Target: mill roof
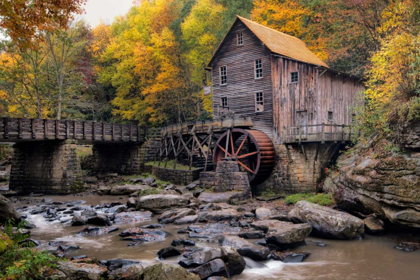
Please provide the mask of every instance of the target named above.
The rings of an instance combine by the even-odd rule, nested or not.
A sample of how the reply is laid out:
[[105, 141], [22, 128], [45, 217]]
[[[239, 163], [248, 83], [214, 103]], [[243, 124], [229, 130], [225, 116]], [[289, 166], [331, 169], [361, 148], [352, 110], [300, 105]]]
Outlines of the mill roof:
[[[303, 41], [296, 37], [283, 33], [239, 16], [238, 15], [235, 22], [230, 29], [232, 29], [235, 24], [238, 20], [245, 24], [252, 33], [273, 53], [299, 61], [319, 66], [327, 67], [329, 66], [316, 56], [306, 45]], [[209, 67], [222, 46], [224, 39], [215, 53], [209, 63]]]

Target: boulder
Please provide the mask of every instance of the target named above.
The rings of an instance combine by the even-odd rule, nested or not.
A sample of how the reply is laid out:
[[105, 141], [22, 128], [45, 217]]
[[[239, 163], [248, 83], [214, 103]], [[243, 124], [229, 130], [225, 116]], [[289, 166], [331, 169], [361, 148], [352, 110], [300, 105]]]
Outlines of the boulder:
[[119, 269], [123, 267], [131, 266], [132, 265], [136, 265], [140, 263], [137, 261], [128, 260], [124, 259], [109, 259], [111, 260], [107, 260], [99, 261], [99, 262], [101, 265], [106, 266], [109, 271], [113, 271]]
[[129, 197], [127, 201], [127, 207], [130, 208], [136, 208], [138, 201], [138, 199], [134, 197]]
[[85, 225], [87, 221], [87, 219], [83, 217], [79, 214], [75, 213], [73, 216], [71, 225], [74, 226], [78, 226]]
[[266, 220], [271, 218], [272, 213], [271, 209], [263, 207], [259, 207], [261, 208], [257, 208], [255, 212], [257, 220]]
[[96, 191], [97, 194], [102, 195], [108, 195], [111, 191], [112, 187], [110, 186], [100, 186]]
[[205, 192], [201, 192], [198, 198], [201, 204], [210, 203], [217, 203], [221, 202], [224, 203], [228, 203], [232, 201], [234, 199], [243, 197], [243, 193], [238, 191], [222, 192], [215, 192], [203, 191]]
[[228, 271], [228, 276], [232, 276], [241, 274], [245, 268], [246, 267], [246, 263], [244, 259], [234, 248], [230, 247], [224, 247], [220, 250], [222, 250], [222, 255], [221, 259], [224, 261]]
[[265, 239], [268, 246], [281, 250], [302, 245], [311, 232], [313, 228], [308, 224], [295, 224], [288, 222], [284, 222], [276, 220], [261, 220], [263, 221], [258, 221], [251, 224], [252, 227], [260, 229], [266, 231], [266, 235]]
[[161, 230], [153, 229], [131, 228], [130, 228], [123, 231], [119, 234], [124, 239], [122, 240], [135, 241], [150, 242], [161, 241], [165, 240], [170, 234], [167, 232]]
[[277, 252], [273, 251], [272, 254], [272, 258], [275, 260], [279, 260], [285, 263], [299, 263], [304, 261], [310, 254], [311, 253], [304, 252], [300, 252], [296, 253], [292, 252]]
[[237, 235], [245, 230], [242, 229], [244, 228], [238, 227], [234, 227], [227, 224], [221, 223], [209, 223], [205, 224], [192, 224], [188, 226], [189, 236], [191, 238], [211, 238], [220, 237], [224, 235]]
[[98, 236], [108, 234], [112, 232], [118, 231], [118, 228], [112, 227], [88, 227], [78, 232], [78, 236], [79, 235]]
[[0, 194], [0, 225], [10, 220], [14, 220], [16, 222], [20, 221], [20, 216], [7, 198]]
[[256, 245], [244, 239], [237, 236], [223, 236], [219, 241], [223, 246], [227, 246], [235, 248], [240, 255], [243, 256], [251, 258], [251, 259], [259, 261], [266, 260], [269, 254], [270, 254], [270, 250], [267, 248], [260, 245]]
[[194, 268], [191, 272], [198, 275], [201, 279], [206, 279], [211, 276], [228, 276], [228, 272], [226, 270], [226, 266], [223, 260], [221, 259], [215, 259], [213, 260], [208, 262], [198, 267]]
[[137, 274], [135, 279], [154, 280], [180, 280], [178, 279], [187, 280], [197, 280], [201, 279], [198, 276], [188, 272], [187, 270], [181, 267], [173, 265], [165, 264], [157, 264], [145, 268], [138, 274]]
[[146, 189], [149, 189], [150, 187], [146, 185], [118, 185], [120, 186], [115, 186], [111, 188], [110, 193], [112, 195], [129, 195], [133, 193], [138, 191], [142, 191]]
[[305, 201], [299, 201], [289, 213], [288, 216], [292, 221], [299, 222], [309, 223], [313, 228], [314, 233], [328, 238], [349, 239], [357, 238], [364, 235], [364, 224], [362, 220], [347, 213], [341, 212], [330, 208]]
[[161, 248], [163, 249], [159, 250], [157, 254], [158, 254], [159, 259], [167, 259], [165, 258], [181, 255], [181, 251], [173, 247], [169, 246], [170, 247]]
[[198, 215], [189, 215], [182, 218], [175, 220], [174, 223], [175, 225], [179, 225], [190, 224], [195, 223], [198, 219]]
[[152, 213], [148, 211], [135, 211], [131, 212], [124, 212], [116, 214], [115, 213], [114, 223], [117, 224], [134, 224], [143, 222], [150, 221], [152, 216]]
[[206, 248], [203, 250], [196, 251], [188, 255], [188, 257], [180, 260], [179, 263], [182, 267], [187, 268], [191, 268], [200, 266], [212, 260], [219, 258], [221, 258], [223, 254], [220, 248]]
[[110, 226], [111, 224], [107, 216], [101, 215], [97, 215], [99, 216], [94, 216], [87, 219], [87, 224], [90, 224], [100, 226]]
[[384, 232], [384, 222], [381, 220], [374, 217], [369, 217], [363, 220], [365, 226], [365, 230], [367, 233], [374, 234], [379, 234]]
[[78, 263], [70, 261], [62, 261], [57, 264], [57, 269], [63, 273], [67, 277], [64, 279], [75, 280], [84, 279], [95, 280], [105, 279], [108, 271], [106, 267], [103, 267], [96, 264]]
[[148, 185], [152, 185], [155, 181], [155, 179], [151, 177], [145, 179], [143, 179], [143, 183]]
[[125, 265], [120, 268], [113, 270], [108, 273], [108, 277], [109, 279], [122, 280], [136, 280], [137, 275], [141, 273], [144, 268], [142, 265], [138, 264], [128, 264], [130, 265]]
[[156, 195], [152, 195], [142, 196], [139, 200], [137, 207], [137, 209], [144, 209], [149, 210], [155, 213], [161, 213], [168, 209], [175, 208], [184, 207], [189, 204], [189, 199], [185, 197], [179, 195], [161, 194]]
[[204, 220], [217, 222], [220, 221], [224, 221], [234, 219], [238, 220], [240, 218], [241, 214], [236, 210], [232, 208], [228, 209], [226, 209], [214, 211], [203, 212], [199, 214], [199, 221]]
[[176, 220], [177, 220], [189, 215], [195, 215], [196, 213], [196, 211], [192, 209], [188, 208], [181, 208], [177, 209], [171, 210], [166, 211], [163, 213], [158, 217], [158, 221], [163, 224], [172, 223]]
[[171, 243], [172, 246], [195, 246], [195, 242], [191, 240], [187, 239], [180, 238], [182, 239], [174, 239]]

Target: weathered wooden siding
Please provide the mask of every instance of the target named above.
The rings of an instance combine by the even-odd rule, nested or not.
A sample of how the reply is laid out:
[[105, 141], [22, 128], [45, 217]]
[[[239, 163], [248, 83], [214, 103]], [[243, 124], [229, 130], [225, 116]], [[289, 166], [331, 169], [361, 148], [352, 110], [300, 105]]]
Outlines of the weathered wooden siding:
[[[273, 115], [274, 141], [281, 144], [284, 131], [284, 127], [294, 127], [305, 124], [310, 125], [320, 124], [324, 123], [328, 124], [349, 125], [352, 117], [349, 111], [350, 107], [355, 103], [357, 93], [365, 88], [359, 79], [343, 75], [339, 75], [333, 72], [318, 68], [315, 66], [272, 55], [273, 105]], [[299, 72], [299, 83], [290, 83], [290, 73], [295, 71]], [[319, 126], [312, 128], [307, 128], [307, 133], [321, 133]], [[332, 121], [328, 121], [328, 111], [334, 112]], [[331, 132], [331, 127], [325, 127], [326, 133]]]
[[[268, 136], [272, 137], [272, 129], [273, 125], [272, 116], [273, 112], [272, 107], [271, 60], [271, 53], [252, 32], [251, 33], [243, 23], [238, 22], [227, 36], [225, 41], [212, 65], [213, 95], [213, 101], [214, 117], [217, 118], [221, 97], [227, 97], [229, 110], [235, 114], [235, 116], [251, 117], [255, 128], [265, 132]], [[262, 91], [264, 96], [264, 112], [255, 112], [255, 92]], [[263, 69], [263, 79], [255, 79], [254, 72], [254, 67], [255, 59], [262, 59]], [[227, 66], [227, 85], [220, 86], [219, 66]], [[237, 47], [236, 36], [238, 32], [243, 32], [243, 45]]]

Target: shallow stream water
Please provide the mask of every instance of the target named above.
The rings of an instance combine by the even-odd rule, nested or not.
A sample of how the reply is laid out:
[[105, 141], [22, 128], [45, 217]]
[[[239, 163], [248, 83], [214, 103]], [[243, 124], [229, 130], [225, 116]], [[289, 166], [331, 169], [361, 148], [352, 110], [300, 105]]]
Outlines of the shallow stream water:
[[[362, 240], [344, 241], [314, 238], [310, 237], [306, 239], [307, 246], [298, 248], [297, 251], [305, 251], [312, 254], [302, 263], [294, 264], [288, 264], [273, 260], [258, 262], [245, 258], [247, 264], [246, 268], [242, 274], [231, 279], [331, 279], [354, 280], [361, 279], [384, 280], [420, 280], [420, 250], [412, 252], [406, 252], [394, 249], [398, 240], [402, 235], [390, 234], [377, 237], [368, 235]], [[67, 256], [84, 255], [85, 253], [89, 257], [95, 257], [101, 260], [118, 258], [136, 260], [140, 261], [144, 266], [160, 262], [169, 263], [177, 263], [180, 257], [174, 257], [162, 261], [157, 259], [157, 252], [162, 248], [169, 245], [174, 238], [188, 236], [184, 234], [176, 234], [179, 229], [187, 228], [187, 225], [178, 226], [174, 225], [164, 225], [163, 230], [173, 234], [163, 242], [145, 243], [139, 246], [127, 247], [128, 241], [122, 241], [118, 235], [123, 229], [146, 224], [157, 223], [157, 216], [154, 216], [152, 221], [136, 224], [116, 226], [121, 230], [105, 235], [96, 237], [88, 236], [80, 236], [76, 234], [87, 226], [71, 226], [67, 224], [63, 224], [58, 221], [48, 222], [43, 218], [42, 214], [32, 215], [22, 212], [28, 215], [27, 220], [37, 226], [31, 230], [31, 237], [36, 240], [41, 241], [41, 248], [54, 251], [56, 247], [48, 246], [48, 241], [64, 241], [69, 244], [79, 245], [80, 249], [71, 253]], [[79, 197], [71, 196], [45, 196], [41, 198], [50, 198], [56, 201], [84, 200], [86, 205], [95, 205], [104, 203], [117, 202], [125, 203], [127, 197], [121, 196], [92, 196]], [[195, 240], [197, 246], [202, 247], [218, 246], [205, 240]], [[321, 248], [316, 241], [321, 241], [327, 245]]]

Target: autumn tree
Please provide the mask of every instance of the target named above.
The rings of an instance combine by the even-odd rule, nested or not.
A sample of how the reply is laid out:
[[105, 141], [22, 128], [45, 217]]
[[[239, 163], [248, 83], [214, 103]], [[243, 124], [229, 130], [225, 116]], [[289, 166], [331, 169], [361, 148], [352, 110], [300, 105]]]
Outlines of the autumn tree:
[[21, 48], [32, 47], [36, 47], [36, 42], [42, 33], [47, 31], [49, 32], [67, 27], [73, 18], [73, 14], [79, 14], [83, 12], [82, 6], [86, 3], [86, 0], [51, 0], [47, 1], [43, 0], [0, 0], [0, 26], [7, 35], [9, 35], [15, 44]]

